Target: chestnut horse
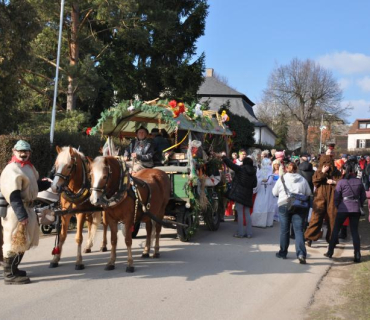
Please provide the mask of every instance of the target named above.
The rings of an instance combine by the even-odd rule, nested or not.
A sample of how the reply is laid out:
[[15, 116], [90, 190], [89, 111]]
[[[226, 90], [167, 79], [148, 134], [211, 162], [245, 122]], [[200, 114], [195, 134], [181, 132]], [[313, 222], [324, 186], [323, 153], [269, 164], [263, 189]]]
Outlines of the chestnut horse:
[[[85, 212], [93, 206], [89, 203], [90, 173], [90, 164], [91, 160], [86, 157], [82, 153], [71, 147], [66, 147], [60, 148], [56, 147], [58, 154], [55, 164], [55, 176], [51, 187], [53, 191], [61, 194], [61, 206], [62, 210], [80, 210], [85, 213], [76, 213], [77, 223], [76, 241], [78, 246], [75, 269], [80, 270], [84, 269], [81, 251], [81, 247], [83, 240], [83, 227], [86, 220], [88, 221], [88, 238], [84, 253], [89, 253], [93, 244], [97, 228], [101, 221], [101, 212]], [[61, 258], [62, 248], [66, 238], [69, 224], [72, 214], [66, 214], [61, 216], [61, 230], [58, 243], [53, 252], [54, 257], [50, 263], [51, 268], [57, 267]], [[104, 230], [103, 241], [100, 251], [106, 251], [107, 238], [106, 234], [108, 225], [104, 224]]]
[[[145, 258], [149, 257], [151, 240], [155, 233], [155, 242], [153, 258], [159, 258], [159, 240], [165, 209], [170, 197], [170, 180], [166, 173], [157, 169], [143, 169], [136, 173], [134, 177], [130, 176], [129, 171], [124, 161], [119, 160], [114, 157], [100, 157], [95, 158], [91, 166], [91, 193], [90, 200], [91, 204], [96, 205], [103, 206], [106, 216], [108, 224], [111, 230], [111, 246], [112, 244], [110, 259], [104, 270], [113, 270], [115, 267], [116, 255], [118, 222], [123, 222], [125, 230], [125, 241], [128, 253], [128, 265], [125, 272], [134, 272], [132, 253], [132, 228], [136, 222], [141, 221], [146, 223], [146, 230], [147, 232], [146, 243], [142, 256]], [[155, 220], [160, 223], [154, 223]]]

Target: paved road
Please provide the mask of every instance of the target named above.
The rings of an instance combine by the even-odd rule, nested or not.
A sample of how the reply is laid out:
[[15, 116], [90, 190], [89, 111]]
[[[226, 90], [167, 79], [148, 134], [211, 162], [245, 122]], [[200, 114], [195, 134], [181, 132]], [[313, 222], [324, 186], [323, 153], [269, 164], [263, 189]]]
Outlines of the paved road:
[[[126, 253], [123, 236], [119, 235], [117, 268], [112, 271], [103, 271], [109, 254], [97, 252], [99, 246], [95, 245], [93, 253], [84, 256], [86, 270], [74, 271], [75, 253], [76, 249], [73, 232], [69, 234], [60, 267], [56, 269], [48, 269], [55, 237], [42, 237], [39, 247], [27, 252], [21, 265], [30, 275], [32, 283], [24, 286], [4, 286], [1, 274], [0, 283], [0, 319], [177, 319], [301, 319], [313, 295], [320, 280], [330, 267], [331, 262], [323, 256], [327, 244], [320, 241], [309, 248], [308, 265], [300, 265], [296, 259], [293, 246], [288, 260], [277, 259], [274, 253], [278, 251], [279, 225], [266, 229], [254, 228], [254, 237], [250, 239], [237, 239], [232, 237], [237, 224], [231, 220], [223, 223], [217, 232], [209, 232], [202, 226], [191, 243], [183, 243], [178, 240], [173, 230], [165, 229], [161, 242], [161, 259], [144, 259], [140, 257], [144, 242], [144, 230], [140, 230], [138, 238], [134, 240], [133, 248], [135, 263], [135, 274], [125, 273], [126, 261]], [[336, 256], [340, 255], [351, 250], [336, 250]], [[98, 233], [97, 242], [101, 241], [101, 232]]]

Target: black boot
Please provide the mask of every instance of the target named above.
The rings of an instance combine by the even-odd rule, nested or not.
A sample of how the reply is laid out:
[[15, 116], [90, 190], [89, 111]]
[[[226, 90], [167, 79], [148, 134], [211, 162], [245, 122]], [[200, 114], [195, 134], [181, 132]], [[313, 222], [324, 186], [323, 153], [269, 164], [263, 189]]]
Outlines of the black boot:
[[4, 264], [3, 262], [4, 270], [4, 281], [5, 285], [17, 285], [30, 283], [30, 279], [28, 278], [29, 277], [17, 275], [15, 271], [19, 263], [17, 256], [13, 256], [15, 257], [8, 258], [4, 258]]
[[331, 259], [333, 255], [333, 251], [328, 250], [325, 254], [324, 252], [324, 256], [330, 258]]
[[18, 266], [22, 260], [22, 259], [24, 255], [24, 253], [23, 253], [21, 254], [20, 254], [16, 256], [15, 257], [15, 261], [17, 262], [14, 269], [14, 273], [19, 276], [26, 277], [27, 275], [26, 271], [20, 270], [19, 271]]
[[339, 239], [341, 239], [345, 240], [347, 237], [347, 226], [342, 226], [340, 230], [340, 232], [338, 236]]
[[354, 262], [356, 263], [360, 263], [361, 261], [361, 256], [360, 252], [355, 252], [354, 257]]

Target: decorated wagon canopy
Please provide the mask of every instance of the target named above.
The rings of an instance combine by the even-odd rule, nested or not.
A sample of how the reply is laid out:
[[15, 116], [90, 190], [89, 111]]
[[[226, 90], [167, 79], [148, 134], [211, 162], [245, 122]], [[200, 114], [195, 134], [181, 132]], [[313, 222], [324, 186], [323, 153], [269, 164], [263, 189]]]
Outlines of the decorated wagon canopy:
[[96, 126], [92, 128], [91, 135], [101, 134], [105, 136], [126, 137], [131, 137], [135, 135], [135, 131], [141, 126], [146, 127], [150, 133], [153, 128], [164, 129], [169, 133], [177, 129], [181, 130], [220, 135], [232, 135], [232, 133], [225, 124], [228, 115], [219, 115], [216, 111], [207, 110], [206, 106], [195, 103], [189, 104], [179, 103], [174, 100], [170, 101], [157, 99], [148, 102], [138, 101], [124, 101], [109, 109], [103, 112]]

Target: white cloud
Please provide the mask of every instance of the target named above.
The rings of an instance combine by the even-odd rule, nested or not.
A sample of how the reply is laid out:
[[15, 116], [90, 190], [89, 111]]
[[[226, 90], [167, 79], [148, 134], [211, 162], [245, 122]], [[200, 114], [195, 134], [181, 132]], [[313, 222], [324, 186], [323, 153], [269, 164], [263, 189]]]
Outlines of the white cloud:
[[356, 81], [357, 85], [365, 92], [370, 92], [370, 77], [367, 76], [363, 78]]
[[343, 74], [361, 74], [365, 73], [370, 72], [370, 56], [360, 53], [351, 53], [345, 51], [341, 52], [337, 52], [332, 54], [328, 54], [320, 57], [316, 60], [324, 67], [328, 69], [332, 69], [339, 72]]
[[340, 86], [341, 89], [344, 90], [351, 86], [352, 84], [352, 80], [347, 78], [342, 78], [338, 80], [338, 82]]
[[342, 103], [341, 103], [343, 107], [350, 107], [354, 108], [352, 110], [348, 110], [348, 114], [350, 114], [350, 116], [346, 119], [351, 123], [352, 123], [357, 119], [366, 119], [370, 118], [370, 101], [367, 101], [363, 99], [359, 99], [361, 100], [350, 100], [342, 101]]

